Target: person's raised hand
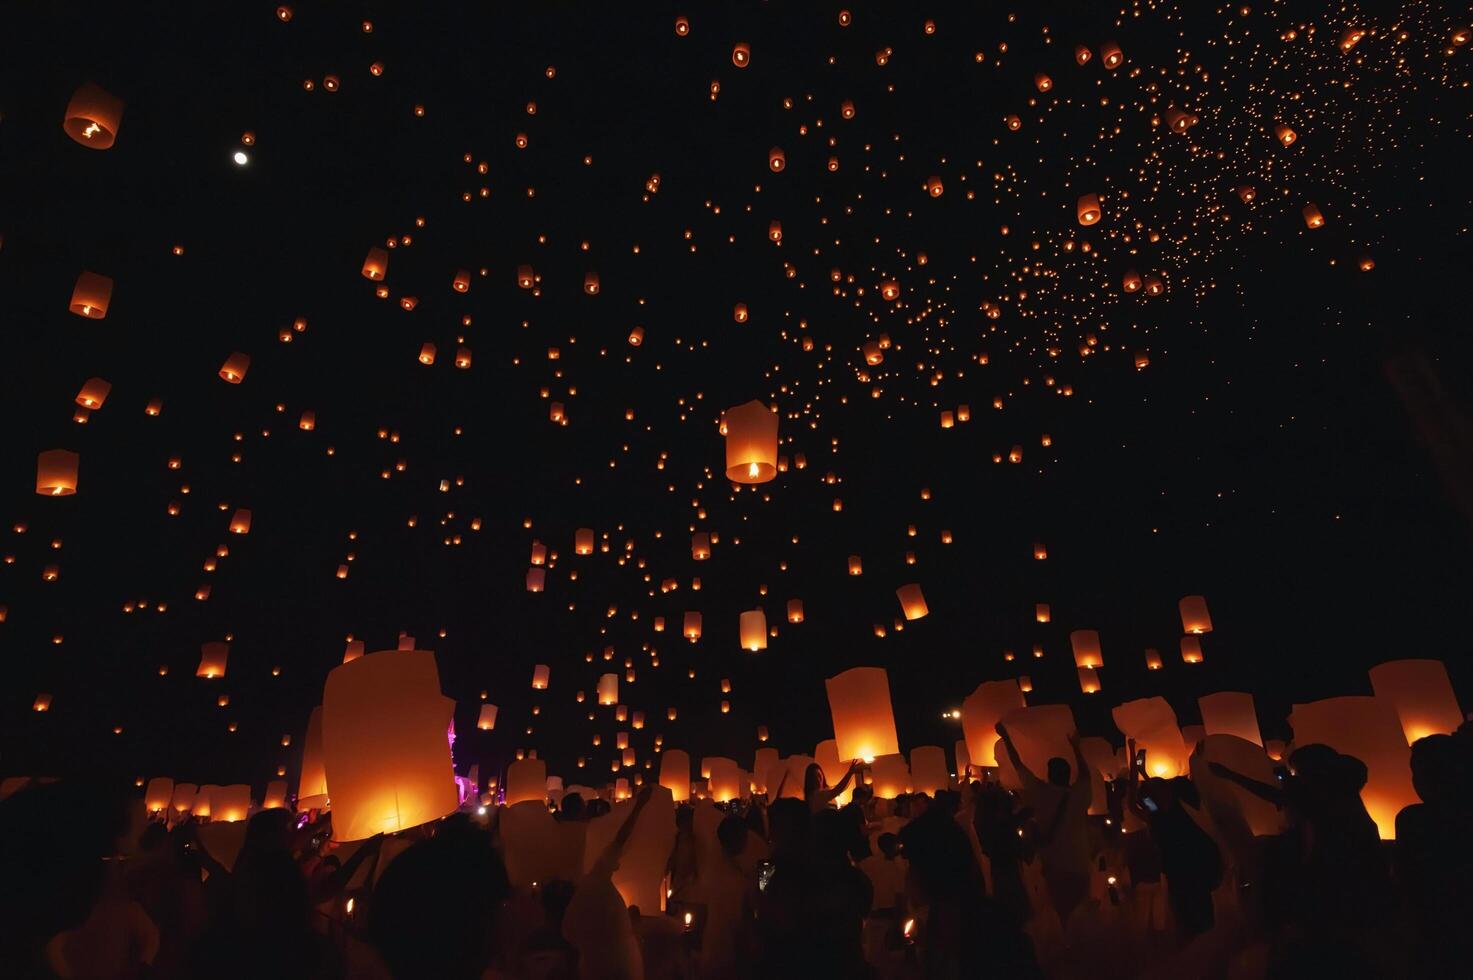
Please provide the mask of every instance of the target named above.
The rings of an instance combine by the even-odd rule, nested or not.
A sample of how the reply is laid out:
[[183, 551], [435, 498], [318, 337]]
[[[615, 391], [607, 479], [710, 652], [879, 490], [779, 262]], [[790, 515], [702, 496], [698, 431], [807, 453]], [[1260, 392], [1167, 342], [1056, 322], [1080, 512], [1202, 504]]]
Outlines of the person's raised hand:
[[996, 732], [1001, 738], [1006, 739], [1009, 737], [1005, 726], [1000, 720], [994, 727]]

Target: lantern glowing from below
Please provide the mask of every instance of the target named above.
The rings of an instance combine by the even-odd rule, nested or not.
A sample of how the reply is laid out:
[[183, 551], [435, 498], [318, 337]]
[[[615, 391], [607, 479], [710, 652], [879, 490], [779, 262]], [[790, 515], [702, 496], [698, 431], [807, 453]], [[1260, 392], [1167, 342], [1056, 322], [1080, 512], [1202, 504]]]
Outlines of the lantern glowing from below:
[[1385, 662], [1370, 669], [1369, 677], [1376, 696], [1390, 704], [1398, 717], [1409, 746], [1422, 737], [1434, 734], [1451, 734], [1462, 725], [1464, 716], [1450, 682], [1445, 665], [1441, 661], [1428, 659], [1410, 659]]
[[1205, 598], [1199, 595], [1190, 595], [1179, 599], [1178, 607], [1184, 633], [1193, 634], [1208, 633], [1212, 631], [1212, 622]]
[[314, 809], [321, 809], [327, 806], [329, 799], [323, 752], [323, 738], [322, 734], [323, 710], [320, 705], [313, 708], [310, 714], [304, 741], [302, 761], [298, 784], [296, 805], [299, 812]]
[[96, 85], [89, 82], [78, 88], [67, 105], [63, 125], [64, 131], [76, 142], [91, 149], [104, 150], [111, 147], [115, 141], [125, 103]]
[[38, 456], [37, 466], [36, 493], [47, 496], [67, 496], [75, 494], [78, 484], [79, 454], [67, 450], [58, 449], [41, 452]]
[[442, 694], [434, 654], [426, 650], [396, 650], [372, 654], [332, 669], [325, 683], [323, 709], [323, 743], [325, 770], [332, 794], [334, 838], [349, 841], [407, 829], [450, 814], [459, 804], [447, 732], [452, 722], [454, 702]]
[[368, 252], [360, 271], [364, 277], [374, 281], [380, 281], [385, 278], [388, 264], [388, 256], [385, 250], [379, 247], [371, 247]]
[[244, 380], [250, 364], [250, 357], [244, 353], [234, 352], [227, 357], [219, 370], [218, 375], [227, 382], [233, 384], [239, 384]]
[[539, 690], [545, 689], [548, 687], [550, 671], [547, 665], [539, 664], [534, 666], [534, 672], [532, 680], [532, 688]]
[[690, 798], [690, 759], [687, 752], [677, 749], [669, 749], [662, 753], [659, 784], [671, 792], [674, 802], [687, 802]]
[[1190, 664], [1202, 663], [1204, 659], [1199, 636], [1194, 635], [1187, 635], [1180, 638], [1180, 650], [1184, 662]]
[[707, 776], [711, 799], [721, 804], [741, 797], [741, 777], [740, 770], [735, 761], [724, 757], [707, 757], [702, 759], [702, 767]]
[[273, 809], [284, 808], [286, 804], [287, 786], [285, 780], [273, 780], [268, 783], [262, 800], [262, 809]]
[[581, 556], [591, 555], [594, 551], [594, 531], [589, 528], [578, 528], [575, 533], [575, 554]]
[[887, 673], [882, 667], [855, 667], [825, 680], [838, 753], [842, 761], [861, 759], [868, 762], [881, 755], [896, 755], [899, 751]]
[[544, 760], [533, 758], [527, 758], [512, 763], [507, 770], [505, 785], [505, 802], [508, 806], [527, 801], [545, 802], [547, 794], [546, 764]]
[[1078, 680], [1082, 693], [1089, 694], [1099, 693], [1101, 686], [1097, 673], [1093, 667], [1085, 666], [1077, 666]]
[[1084, 226], [1089, 226], [1098, 222], [1102, 215], [1098, 194], [1091, 193], [1080, 196], [1077, 201], [1076, 212], [1079, 223]]
[[778, 438], [778, 417], [758, 399], [727, 409], [724, 418], [727, 479], [737, 483], [754, 484], [769, 482], [777, 473]]
[[232, 516], [229, 527], [230, 534], [244, 535], [249, 533], [252, 521], [252, 512], [245, 508], [238, 508]]
[[210, 798], [210, 817], [212, 822], [224, 822], [231, 823], [243, 821], [249, 816], [250, 804], [250, 787], [247, 783], [211, 787]]
[[478, 730], [489, 731], [494, 730], [498, 709], [497, 705], [487, 703], [481, 705], [477, 725]]
[[767, 626], [764, 612], [761, 608], [741, 612], [739, 619], [739, 637], [742, 648], [750, 652], [757, 652], [767, 648]]
[[790, 599], [787, 604], [787, 614], [788, 622], [792, 624], [798, 624], [804, 622], [804, 609], [802, 599]]
[[876, 797], [883, 799], [892, 799], [912, 791], [912, 779], [905, 757], [897, 753], [879, 755], [871, 761], [870, 787]]
[[961, 707], [963, 732], [970, 758], [974, 764], [985, 767], [994, 767], [998, 764], [993, 752], [997, 739], [995, 727], [1002, 718], [1014, 711], [1025, 707], [1026, 703], [1017, 681], [1010, 679], [982, 683], [963, 700]]
[[150, 812], [158, 812], [164, 810], [170, 806], [174, 791], [174, 781], [168, 777], [156, 777], [149, 780], [145, 793], [145, 807]]
[[1103, 666], [1101, 646], [1098, 632], [1094, 630], [1075, 630], [1070, 633], [1070, 641], [1077, 667], [1099, 668]]
[[896, 593], [900, 603], [904, 617], [908, 621], [913, 621], [927, 616], [929, 611], [919, 584], [911, 583], [900, 587]]
[[931, 796], [950, 787], [950, 775], [947, 765], [944, 749], [938, 746], [919, 746], [912, 749], [909, 757], [910, 779], [912, 792], [923, 793]]
[[1293, 730], [1295, 750], [1318, 743], [1360, 760], [1367, 768], [1367, 781], [1360, 791], [1362, 802], [1377, 825], [1381, 839], [1395, 839], [1395, 815], [1404, 807], [1419, 801], [1410, 777], [1410, 750], [1396, 712], [1389, 702], [1378, 697], [1349, 696], [1293, 705], [1288, 721]]
[[1148, 776], [1167, 778], [1188, 774], [1189, 751], [1185, 743], [1174, 712], [1166, 700], [1160, 697], [1151, 697], [1126, 702], [1112, 709], [1112, 718], [1121, 732], [1136, 742], [1137, 748], [1147, 750], [1146, 768]]
[[69, 305], [70, 312], [91, 319], [100, 319], [106, 316], [113, 288], [113, 280], [109, 277], [87, 271], [78, 274]]
[[227, 643], [222, 641], [212, 641], [201, 645], [201, 657], [196, 673], [197, 677], [209, 679], [225, 677], [229, 647]]
[[618, 703], [618, 675], [614, 673], [606, 673], [600, 676], [597, 685], [597, 701], [600, 706], [612, 706]]
[[697, 611], [686, 611], [683, 618], [683, 636], [693, 642], [698, 641], [702, 633], [702, 614]]

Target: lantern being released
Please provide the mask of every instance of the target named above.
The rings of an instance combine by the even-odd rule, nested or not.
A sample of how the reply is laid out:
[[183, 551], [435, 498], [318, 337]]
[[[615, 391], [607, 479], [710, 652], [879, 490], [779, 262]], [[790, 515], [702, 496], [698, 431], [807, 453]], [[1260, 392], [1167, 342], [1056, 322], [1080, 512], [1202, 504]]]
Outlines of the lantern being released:
[[1398, 717], [1408, 745], [1427, 735], [1452, 733], [1461, 726], [1464, 716], [1450, 683], [1446, 668], [1441, 661], [1426, 659], [1410, 659], [1382, 663], [1368, 671], [1375, 695], [1390, 704]]
[[174, 781], [168, 777], [155, 777], [149, 781], [145, 793], [145, 807], [150, 812], [161, 812], [170, 806], [174, 791]]
[[871, 761], [871, 788], [875, 796], [882, 799], [892, 799], [912, 791], [912, 778], [905, 757], [898, 753], [879, 755]]
[[1188, 774], [1188, 752], [1173, 710], [1163, 698], [1152, 697], [1122, 703], [1112, 710], [1113, 720], [1122, 733], [1135, 740], [1138, 749], [1147, 749], [1146, 769], [1149, 776], [1168, 778]]
[[302, 762], [298, 785], [296, 806], [299, 811], [325, 808], [329, 801], [323, 752], [322, 719], [322, 705], [313, 708], [310, 715], [303, 747]]
[[887, 674], [883, 667], [856, 667], [826, 680], [826, 686], [834, 728], [837, 750], [841, 761], [860, 759], [870, 762], [879, 755], [897, 755], [899, 751]]
[[79, 454], [66, 450], [57, 449], [45, 451], [39, 454], [37, 464], [36, 493], [47, 496], [68, 496], [76, 493], [78, 482]]
[[1102, 214], [1098, 194], [1084, 194], [1078, 199], [1076, 208], [1078, 221], [1081, 225], [1088, 226], [1099, 222]]
[[909, 760], [912, 792], [921, 793], [933, 796], [939, 791], [950, 788], [950, 774], [947, 767], [944, 749], [938, 746], [918, 746], [911, 750]]
[[1252, 695], [1248, 693], [1226, 691], [1201, 696], [1198, 700], [1205, 735], [1229, 735], [1261, 746], [1263, 742]]
[[240, 384], [244, 379], [249, 368], [251, 358], [247, 355], [239, 352], [231, 353], [222, 365], [218, 373], [221, 378], [230, 384]]
[[70, 313], [92, 319], [100, 319], [106, 316], [113, 288], [113, 280], [109, 277], [87, 271], [80, 272], [74, 286], [69, 306]]
[[690, 798], [690, 759], [687, 752], [677, 749], [669, 749], [662, 752], [659, 780], [659, 784], [671, 792], [674, 802], [687, 802]]
[[777, 471], [778, 441], [778, 417], [760, 401], [754, 400], [727, 410], [724, 417], [727, 479], [737, 483], [754, 484], [767, 482], [773, 479]]
[[448, 736], [455, 702], [441, 694], [434, 653], [428, 651], [400, 650], [371, 654], [332, 669], [325, 684], [323, 708], [323, 742], [325, 769], [332, 795], [334, 838], [349, 841], [407, 829], [450, 814], [459, 804]]
[[998, 764], [994, 754], [997, 737], [994, 726], [1013, 711], [1026, 707], [1026, 702], [1017, 680], [1005, 680], [984, 682], [963, 700], [961, 707], [964, 738], [972, 764], [984, 767], [994, 767]]
[[92, 149], [103, 150], [113, 146], [124, 109], [124, 102], [96, 85], [89, 82], [78, 88], [67, 105], [63, 125], [65, 131], [75, 142]]
[[1367, 769], [1367, 781], [1359, 791], [1366, 809], [1377, 825], [1382, 839], [1395, 839], [1395, 815], [1404, 807], [1419, 801], [1410, 777], [1410, 751], [1399, 719], [1391, 704], [1379, 697], [1349, 696], [1293, 705], [1288, 721], [1294, 733], [1295, 751], [1317, 742], [1361, 761]]

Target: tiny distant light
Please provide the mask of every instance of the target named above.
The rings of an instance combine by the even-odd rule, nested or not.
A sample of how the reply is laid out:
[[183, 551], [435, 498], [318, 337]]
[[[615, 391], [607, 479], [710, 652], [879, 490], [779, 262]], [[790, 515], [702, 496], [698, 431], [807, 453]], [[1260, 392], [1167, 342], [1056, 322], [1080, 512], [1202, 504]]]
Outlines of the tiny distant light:
[[478, 806], [477, 811], [478, 815], [484, 816], [488, 809], [484, 806]]
[[233, 161], [239, 166], [245, 166], [249, 161], [249, 157], [247, 153], [242, 150], [236, 150], [233, 155]]

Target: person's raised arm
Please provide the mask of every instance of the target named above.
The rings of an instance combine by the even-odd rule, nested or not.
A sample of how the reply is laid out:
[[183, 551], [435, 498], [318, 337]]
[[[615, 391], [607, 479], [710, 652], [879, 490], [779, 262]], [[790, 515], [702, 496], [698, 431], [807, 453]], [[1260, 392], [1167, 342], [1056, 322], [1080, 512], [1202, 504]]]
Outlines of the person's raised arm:
[[636, 796], [629, 814], [599, 858], [598, 866], [603, 869], [603, 873], [610, 874], [617, 869], [623, 850], [632, 834], [641, 812], [653, 795], [655, 784], [651, 782], [645, 784]]
[[314, 889], [313, 902], [318, 903], [334, 897], [342, 891], [353, 879], [360, 866], [369, 858], [378, 854], [384, 839], [384, 834], [380, 833], [364, 842], [345, 862]]
[[1074, 784], [1078, 785], [1082, 781], [1088, 783], [1090, 779], [1088, 765], [1082, 750], [1081, 741], [1077, 731], [1071, 731], [1066, 737], [1073, 752], [1075, 764], [1075, 775]]
[[1136, 744], [1133, 738], [1128, 738], [1126, 746], [1128, 755], [1129, 771], [1129, 776], [1126, 782], [1125, 797], [1125, 805], [1128, 810], [1144, 820], [1148, 817], [1149, 813], [1139, 800], [1138, 788], [1140, 772], [1140, 768], [1137, 764], [1136, 749]]
[[1012, 765], [1022, 781], [1027, 782], [1038, 782], [1036, 775], [1024, 764], [1006, 728], [1002, 723], [998, 722], [994, 728], [1002, 740], [1007, 754]]
[[1283, 806], [1283, 791], [1277, 786], [1268, 784], [1236, 772], [1219, 763], [1209, 762], [1208, 767], [1213, 774], [1237, 785], [1257, 797], [1276, 806]]

